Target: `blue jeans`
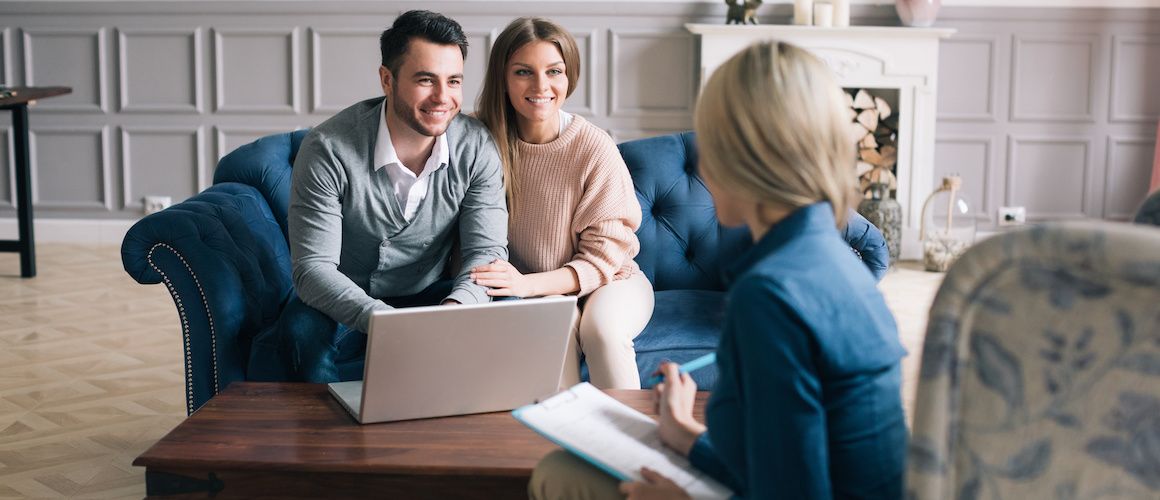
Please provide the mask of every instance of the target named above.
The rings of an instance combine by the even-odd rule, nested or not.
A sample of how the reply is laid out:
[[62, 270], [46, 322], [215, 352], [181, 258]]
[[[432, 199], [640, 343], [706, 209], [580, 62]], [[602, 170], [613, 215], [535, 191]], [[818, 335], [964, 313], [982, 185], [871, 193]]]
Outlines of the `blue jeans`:
[[[317, 383], [339, 382], [338, 361], [365, 356], [366, 333], [354, 327], [338, 323], [321, 312], [305, 304], [295, 295], [288, 303], [279, 320], [279, 353], [284, 364], [288, 369], [290, 380]], [[383, 302], [397, 308], [437, 305], [450, 293], [453, 284], [452, 280], [439, 280], [415, 295], [385, 298]], [[361, 338], [347, 340], [351, 334]]]

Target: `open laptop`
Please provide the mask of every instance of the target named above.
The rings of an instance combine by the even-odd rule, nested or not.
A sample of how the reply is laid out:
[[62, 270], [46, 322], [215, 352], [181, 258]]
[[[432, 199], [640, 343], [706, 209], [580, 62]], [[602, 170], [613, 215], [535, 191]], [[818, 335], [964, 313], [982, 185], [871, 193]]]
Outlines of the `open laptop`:
[[563, 369], [567, 343], [576, 310], [576, 298], [572, 296], [505, 301], [468, 305], [416, 307], [375, 312], [370, 322], [363, 381], [329, 383], [329, 390], [361, 424], [369, 423], [509, 410], [557, 392]]

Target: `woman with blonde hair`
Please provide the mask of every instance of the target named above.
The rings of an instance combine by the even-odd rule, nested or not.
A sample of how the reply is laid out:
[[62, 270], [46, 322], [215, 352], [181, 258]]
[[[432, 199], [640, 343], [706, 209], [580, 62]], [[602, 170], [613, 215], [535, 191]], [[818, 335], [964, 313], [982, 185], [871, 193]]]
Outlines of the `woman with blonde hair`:
[[600, 127], [560, 109], [579, 83], [580, 63], [576, 42], [564, 28], [546, 19], [525, 17], [512, 21], [497, 38], [491, 52], [482, 93], [477, 106], [477, 117], [491, 130], [502, 159], [509, 206], [509, 262], [500, 260], [471, 270], [476, 283], [490, 287], [489, 295], [527, 297], [577, 293], [581, 298], [581, 313], [570, 344], [562, 386], [579, 382], [579, 355], [585, 353], [591, 382], [601, 388], [640, 389], [633, 340], [650, 320], [653, 307], [653, 288], [633, 260], [640, 248], [635, 232], [641, 221], [641, 210], [626, 166], [611, 138]]
[[[806, 51], [785, 43], [767, 42], [752, 45], [724, 63], [706, 83], [694, 114], [701, 174], [714, 199], [718, 218], [724, 225], [747, 225], [756, 244], [730, 269], [725, 325], [717, 351], [718, 382], [706, 407], [707, 427], [693, 419], [694, 381], [670, 362], [661, 366], [664, 382], [654, 388], [661, 441], [741, 497], [801, 499], [857, 498], [898, 500], [902, 495], [906, 432], [900, 393], [902, 349], [894, 320], [869, 271], [849, 250], [839, 233], [855, 183], [852, 146], [846, 136], [845, 100], [825, 65]], [[582, 497], [687, 498], [688, 494], [672, 481], [646, 468], [640, 472], [641, 481], [619, 483], [575, 458], [557, 451], [540, 462], [528, 488], [536, 498]]]

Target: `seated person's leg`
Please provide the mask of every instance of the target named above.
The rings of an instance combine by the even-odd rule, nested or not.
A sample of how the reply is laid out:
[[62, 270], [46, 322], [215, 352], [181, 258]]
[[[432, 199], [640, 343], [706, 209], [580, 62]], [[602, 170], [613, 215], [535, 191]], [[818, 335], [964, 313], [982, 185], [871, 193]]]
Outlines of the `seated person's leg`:
[[626, 279], [612, 282], [598, 288], [589, 295], [584, 305], [579, 328], [579, 342], [588, 365], [591, 384], [603, 389], [640, 389], [641, 385], [633, 342], [650, 320], [654, 305], [654, 296], [651, 284], [641, 273]]
[[534, 470], [528, 488], [529, 498], [538, 500], [579, 499], [587, 500], [604, 499], [623, 499], [624, 495], [619, 493], [619, 482], [614, 478], [574, 455], [562, 450], [557, 450], [543, 457]]
[[[294, 296], [288, 303], [279, 321], [279, 349], [284, 365], [288, 367], [291, 380], [316, 383], [327, 383], [340, 381], [336, 364], [339, 342], [348, 335], [360, 331], [347, 325], [340, 325], [326, 315], [302, 302], [298, 297]], [[436, 282], [417, 294], [401, 297], [388, 298], [383, 301], [395, 307], [408, 307], [438, 305], [450, 292], [453, 282], [448, 279]]]
[[340, 329], [335, 321], [321, 312], [305, 304], [295, 295], [290, 300], [283, 311], [276, 328], [279, 335], [279, 353], [284, 364], [288, 369], [291, 379], [295, 381], [323, 383], [335, 382], [339, 380], [335, 363], [337, 352], [337, 340], [340, 335], [347, 333], [351, 329], [343, 324]]

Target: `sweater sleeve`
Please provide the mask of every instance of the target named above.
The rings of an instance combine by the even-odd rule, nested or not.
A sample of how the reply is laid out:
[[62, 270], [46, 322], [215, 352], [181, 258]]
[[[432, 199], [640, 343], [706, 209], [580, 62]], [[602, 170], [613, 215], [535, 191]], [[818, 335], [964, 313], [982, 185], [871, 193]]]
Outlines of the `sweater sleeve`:
[[338, 270], [342, 241], [342, 209], [340, 200], [344, 194], [345, 182], [339, 160], [317, 135], [312, 133], [303, 141], [292, 170], [291, 190], [288, 214], [288, 230], [292, 264], [292, 275], [296, 291], [304, 303], [324, 313], [340, 323], [365, 331], [373, 311], [392, 307], [371, 297], [347, 276]]
[[576, 272], [580, 286], [579, 296], [584, 296], [599, 287], [612, 281], [617, 272], [639, 252], [639, 241], [635, 233], [641, 222], [641, 210], [628, 169], [610, 138], [602, 143], [584, 182], [583, 191], [577, 206], [571, 229], [578, 237], [576, 253], [565, 266], [570, 267]]

